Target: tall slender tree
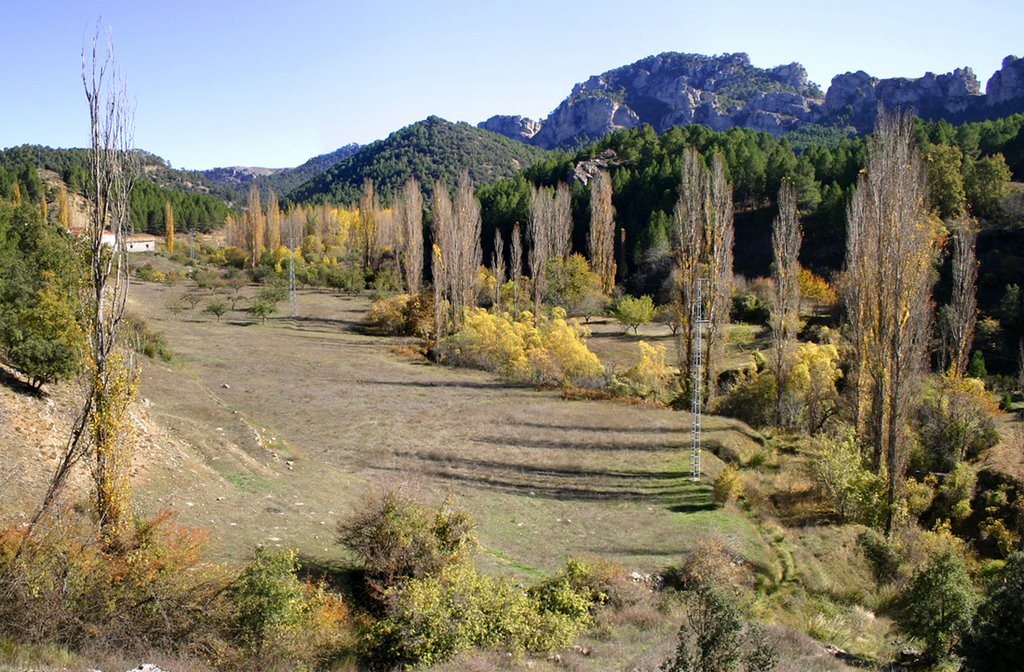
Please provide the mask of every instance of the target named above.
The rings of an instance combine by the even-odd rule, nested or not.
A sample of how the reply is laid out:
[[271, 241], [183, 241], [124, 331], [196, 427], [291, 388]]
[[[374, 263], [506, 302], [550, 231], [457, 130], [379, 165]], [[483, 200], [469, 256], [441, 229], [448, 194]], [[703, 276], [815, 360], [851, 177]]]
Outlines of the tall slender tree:
[[728, 324], [733, 268], [733, 218], [732, 189], [725, 176], [723, 159], [716, 153], [709, 170], [696, 148], [688, 147], [683, 155], [680, 190], [673, 217], [673, 248], [676, 265], [676, 287], [681, 323], [678, 333], [680, 364], [683, 377], [689, 385], [688, 373], [693, 367], [695, 354], [691, 345], [695, 339], [699, 283], [703, 283], [702, 295], [704, 319], [709, 323], [705, 343], [703, 385], [710, 395], [714, 393], [722, 358]]
[[411, 294], [419, 294], [422, 285], [423, 269], [423, 201], [422, 192], [419, 182], [414, 178], [410, 178], [403, 187], [397, 208], [402, 234], [402, 267], [404, 272], [406, 287]]
[[366, 177], [363, 182], [362, 193], [359, 206], [360, 237], [363, 259], [363, 269], [364, 273], [376, 267], [377, 241], [380, 207], [373, 180]]
[[280, 208], [279, 201], [276, 193], [272, 188], [268, 190], [266, 208], [266, 246], [275, 254], [281, 245], [281, 236], [282, 214]]
[[431, 269], [434, 288], [435, 334], [438, 341], [447, 335], [449, 322], [449, 302], [447, 296], [453, 246], [454, 214], [451, 198], [447, 188], [442, 182], [436, 181], [434, 186], [431, 229], [433, 245], [432, 265]]
[[572, 197], [569, 185], [560, 181], [556, 187], [549, 221], [552, 258], [568, 259], [572, 252], [573, 219], [572, 214]]
[[518, 316], [520, 309], [520, 296], [523, 280], [523, 240], [521, 228], [519, 223], [515, 221], [512, 231], [512, 236], [510, 244], [510, 278], [513, 282], [513, 297], [514, 313]]
[[554, 234], [554, 224], [555, 214], [554, 201], [549, 190], [544, 187], [532, 187], [530, 207], [529, 231], [529, 262], [534, 294], [535, 314], [539, 314], [543, 300], [547, 290], [547, 264], [556, 254]]
[[951, 223], [952, 235], [952, 274], [953, 284], [951, 300], [944, 312], [945, 321], [944, 328], [948, 334], [950, 357], [949, 369], [951, 376], [962, 377], [966, 371], [970, 356], [977, 316], [976, 287], [978, 268], [976, 254], [977, 222], [972, 218], [964, 216]]
[[173, 254], [175, 245], [175, 227], [173, 207], [169, 200], [165, 201], [164, 210], [165, 236], [165, 246], [168, 254]]
[[615, 252], [615, 231], [614, 208], [612, 202], [612, 183], [608, 171], [600, 170], [591, 181], [591, 215], [588, 245], [592, 269], [600, 279], [602, 291], [607, 294], [614, 288], [616, 271]]
[[256, 185], [252, 184], [249, 189], [247, 201], [247, 208], [243, 216], [242, 235], [244, 247], [251, 267], [255, 268], [260, 262], [264, 248], [265, 226], [265, 217], [262, 210], [260, 194]]
[[[81, 311], [87, 337], [87, 367], [84, 376], [85, 397], [39, 510], [30, 523], [24, 540], [56, 502], [76, 464], [91, 453], [95, 515], [106, 543], [115, 548], [129, 520], [128, 500], [131, 448], [127, 411], [134, 398], [138, 374], [130, 353], [120, 350], [119, 332], [130, 285], [125, 241], [131, 230], [130, 194], [139, 170], [139, 157], [132, 144], [133, 114], [124, 82], [114, 63], [112, 43], [101, 49], [97, 30], [89, 51], [83, 50], [82, 80], [90, 118], [90, 147], [88, 153], [88, 220], [85, 227], [89, 261], [88, 278]], [[108, 229], [113, 241], [108, 247], [105, 234]]]
[[770, 317], [772, 336], [773, 366], [777, 383], [776, 410], [776, 421], [781, 427], [784, 423], [784, 392], [789, 373], [789, 361], [799, 325], [799, 285], [800, 265], [798, 256], [802, 239], [802, 234], [797, 211], [797, 195], [795, 186], [791, 180], [784, 179], [779, 190], [778, 201], [778, 214], [773, 223], [772, 235], [773, 257], [772, 273], [773, 283], [773, 298]]
[[874, 135], [868, 141], [866, 169], [862, 173], [848, 211], [847, 262], [844, 297], [850, 321], [858, 390], [858, 436], [868, 449], [875, 468], [886, 475], [888, 508], [887, 533], [893, 530], [911, 439], [907, 431], [913, 394], [923, 366], [932, 312], [931, 293], [937, 227], [929, 215], [926, 169], [913, 134], [912, 115], [881, 112]]
[[504, 243], [500, 229], [496, 227], [494, 235], [493, 257], [491, 266], [494, 278], [495, 286], [493, 300], [493, 304], [496, 310], [500, 310], [501, 304], [501, 289], [506, 280], [506, 271]]

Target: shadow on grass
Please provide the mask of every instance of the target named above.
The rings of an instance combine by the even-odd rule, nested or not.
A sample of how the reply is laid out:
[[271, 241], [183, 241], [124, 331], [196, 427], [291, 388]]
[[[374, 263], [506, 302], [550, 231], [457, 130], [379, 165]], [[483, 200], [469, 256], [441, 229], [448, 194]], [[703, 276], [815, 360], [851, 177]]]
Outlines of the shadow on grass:
[[657, 471], [595, 470], [560, 466], [550, 467], [468, 458], [422, 455], [416, 457], [425, 463], [419, 474], [471, 487], [523, 496], [566, 501], [641, 503], [662, 507], [677, 513], [695, 512], [714, 508], [710, 489], [706, 484], [690, 482], [685, 472]]
[[530, 387], [525, 385], [519, 385], [503, 381], [493, 382], [451, 381], [410, 381], [406, 380], [394, 381], [358, 381], [377, 385], [407, 387], [426, 388], [451, 388], [472, 389], [491, 390], [506, 389], [512, 387]]
[[689, 422], [684, 427], [682, 422], [678, 428], [661, 428], [645, 426], [641, 427], [614, 427], [590, 425], [563, 425], [532, 422], [510, 422], [510, 424], [521, 427], [550, 430], [573, 431], [603, 433], [631, 433], [669, 434], [679, 432], [689, 432]]
[[524, 438], [504, 436], [485, 436], [475, 437], [475, 441], [503, 447], [550, 450], [577, 451], [626, 452], [646, 452], [655, 453], [680, 448], [681, 442], [671, 442], [611, 441], [556, 439]]

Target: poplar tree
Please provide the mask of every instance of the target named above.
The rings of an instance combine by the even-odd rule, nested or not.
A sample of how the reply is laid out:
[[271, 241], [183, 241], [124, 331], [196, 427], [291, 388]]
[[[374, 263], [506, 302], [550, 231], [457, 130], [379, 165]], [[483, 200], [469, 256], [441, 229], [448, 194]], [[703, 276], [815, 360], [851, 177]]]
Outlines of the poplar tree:
[[695, 360], [692, 344], [696, 337], [697, 299], [698, 282], [704, 283], [703, 302], [704, 318], [708, 323], [703, 359], [705, 364], [703, 385], [710, 396], [714, 394], [724, 352], [733, 280], [733, 240], [734, 234], [732, 188], [725, 176], [723, 159], [718, 153], [713, 157], [711, 168], [707, 168], [699, 152], [688, 146], [683, 155], [680, 190], [673, 217], [673, 249], [676, 267], [676, 292], [681, 320], [679, 332], [679, 352], [682, 375], [687, 376]]
[[175, 243], [175, 227], [173, 207], [170, 201], [165, 201], [164, 210], [165, 236], [165, 246], [168, 254], [173, 254]]
[[964, 216], [951, 223], [952, 234], [952, 275], [953, 283], [951, 299], [944, 312], [945, 322], [944, 327], [948, 336], [950, 357], [949, 372], [953, 377], [962, 377], [966, 372], [972, 348], [977, 315], [976, 286], [978, 268], [976, 254], [977, 222], [972, 218]]
[[406, 287], [410, 294], [419, 294], [422, 286], [423, 272], [423, 197], [419, 182], [414, 178], [410, 178], [404, 185], [396, 207], [396, 214], [399, 218], [402, 242], [402, 267], [404, 272]]
[[799, 327], [799, 286], [800, 264], [798, 258], [802, 236], [797, 210], [797, 192], [792, 180], [784, 179], [779, 190], [778, 201], [778, 214], [773, 223], [772, 236], [773, 258], [772, 272], [773, 284], [773, 298], [770, 317], [772, 336], [773, 366], [777, 382], [776, 421], [781, 427], [784, 423], [784, 392], [788, 378], [789, 360]]
[[881, 112], [874, 135], [868, 140], [866, 168], [861, 174], [849, 207], [844, 297], [851, 326], [857, 394], [857, 435], [869, 452], [874, 469], [886, 476], [888, 509], [886, 532], [892, 533], [912, 438], [908, 431], [913, 395], [924, 365], [932, 312], [931, 287], [934, 281], [933, 263], [938, 228], [929, 213], [926, 169], [913, 133], [913, 118], [909, 113], [891, 114]]
[[612, 183], [608, 171], [600, 170], [591, 181], [591, 216], [588, 243], [591, 267], [600, 279], [602, 291], [607, 295], [614, 289], [616, 271], [615, 252], [615, 231], [614, 208], [612, 204]]
[[267, 194], [266, 213], [266, 246], [275, 254], [281, 245], [281, 234], [282, 214], [280, 209], [278, 197], [273, 189], [269, 189]]
[[244, 247], [251, 267], [255, 268], [259, 264], [264, 247], [265, 227], [265, 217], [262, 209], [259, 191], [255, 184], [252, 184], [248, 192], [247, 207], [243, 217], [242, 235]]
[[373, 180], [365, 177], [359, 206], [360, 240], [362, 250], [364, 274], [376, 266], [376, 249], [379, 220], [379, 211], [380, 207]]

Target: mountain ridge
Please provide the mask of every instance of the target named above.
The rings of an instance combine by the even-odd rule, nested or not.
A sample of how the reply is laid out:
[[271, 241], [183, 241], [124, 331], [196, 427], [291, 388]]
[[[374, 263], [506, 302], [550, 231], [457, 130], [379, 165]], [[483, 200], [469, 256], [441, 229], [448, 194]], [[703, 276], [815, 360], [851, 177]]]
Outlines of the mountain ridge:
[[569, 148], [593, 142], [612, 131], [648, 124], [660, 133], [672, 126], [698, 123], [719, 131], [738, 126], [780, 135], [811, 125], [848, 129], [861, 133], [871, 132], [879, 107], [910, 107], [925, 119], [976, 120], [1024, 111], [1024, 60], [1009, 55], [988, 81], [984, 94], [973, 70], [968, 66], [939, 75], [929, 72], [918, 78], [899, 77], [880, 79], [861, 71], [836, 74], [826, 92], [810, 80], [804, 67], [796, 62], [764, 69], [753, 65], [745, 52], [709, 56], [689, 53], [665, 52], [593, 76], [575, 85], [569, 95], [542, 121], [515, 115], [494, 115], [477, 126], [545, 149]]

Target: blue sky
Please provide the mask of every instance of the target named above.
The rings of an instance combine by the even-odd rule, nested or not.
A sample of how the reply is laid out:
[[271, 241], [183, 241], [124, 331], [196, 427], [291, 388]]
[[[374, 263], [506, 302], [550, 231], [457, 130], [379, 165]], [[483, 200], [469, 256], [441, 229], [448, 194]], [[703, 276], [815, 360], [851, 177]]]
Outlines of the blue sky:
[[4, 3], [0, 47], [0, 148], [26, 143], [82, 147], [88, 131], [80, 79], [81, 50], [100, 17], [113, 36], [118, 61], [136, 101], [135, 144], [168, 159], [175, 167], [204, 168], [229, 165], [292, 166], [351, 142], [367, 143], [429, 115], [476, 123], [496, 113], [543, 118], [568, 94], [573, 84], [603, 71], [667, 50], [710, 54], [745, 51], [760, 68], [798, 61], [824, 89], [835, 74], [862, 69], [877, 77], [916, 76], [970, 65], [983, 85], [1008, 53], [1024, 57], [1024, 2], [999, 0], [910, 2], [862, 0], [841, 3], [792, 1], [660, 0], [650, 2], [526, 0], [469, 2], [305, 0], [232, 2], [216, 0], [37, 0]]

